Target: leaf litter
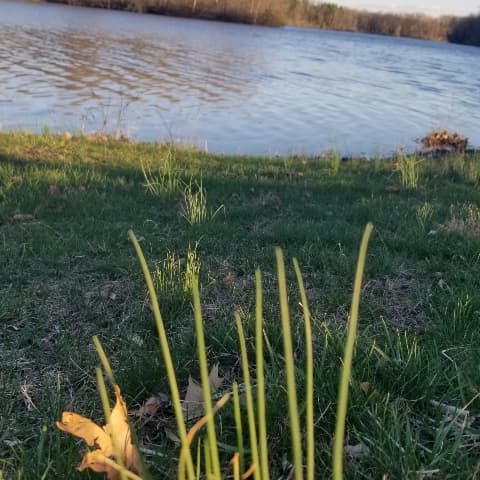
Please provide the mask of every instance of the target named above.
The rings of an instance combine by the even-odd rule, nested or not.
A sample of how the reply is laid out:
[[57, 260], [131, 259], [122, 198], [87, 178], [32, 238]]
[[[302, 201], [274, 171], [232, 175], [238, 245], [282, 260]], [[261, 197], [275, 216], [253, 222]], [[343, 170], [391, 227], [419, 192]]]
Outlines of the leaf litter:
[[119, 453], [121, 457], [121, 462], [128, 471], [127, 476], [134, 479], [143, 478], [139, 474], [144, 470], [138, 450], [133, 441], [127, 414], [127, 408], [118, 385], [114, 385], [116, 400], [114, 408], [112, 409], [109, 422], [103, 428], [91, 420], [73, 412], [63, 412], [61, 421], [55, 424], [61, 430], [84, 440], [89, 447], [97, 447], [86, 453], [77, 469], [81, 471], [88, 469], [101, 473], [106, 473], [108, 480], [117, 480], [121, 477], [119, 473], [121, 468], [115, 460], [115, 452]]
[[[182, 402], [182, 409], [184, 417], [188, 421], [202, 417], [205, 413], [205, 406], [202, 386], [194, 380], [192, 376], [189, 376], [187, 389], [184, 400]], [[145, 418], [150, 419], [168, 409], [171, 405], [170, 398], [165, 394], [161, 393], [150, 397], [137, 409], [131, 411], [131, 414], [141, 418]], [[211, 370], [209, 376], [209, 381], [211, 392], [213, 395], [218, 391], [224, 382], [224, 377], [219, 376], [219, 364], [215, 364]]]

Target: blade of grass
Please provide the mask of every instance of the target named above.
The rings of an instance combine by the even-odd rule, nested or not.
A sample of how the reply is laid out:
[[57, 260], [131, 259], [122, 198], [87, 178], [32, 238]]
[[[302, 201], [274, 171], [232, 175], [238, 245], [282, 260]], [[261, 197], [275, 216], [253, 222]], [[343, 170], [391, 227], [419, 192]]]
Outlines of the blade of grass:
[[240, 401], [239, 397], [238, 384], [237, 382], [234, 382], [232, 387], [233, 391], [233, 398], [234, 414], [236, 430], [237, 444], [238, 452], [240, 457], [239, 460], [239, 468], [241, 473], [245, 472], [244, 471], [244, 453], [243, 432], [241, 416]]
[[205, 478], [209, 480], [216, 477], [213, 477], [212, 468], [211, 455], [210, 453], [209, 442], [204, 440], [203, 442], [204, 450], [205, 473]]
[[351, 309], [348, 325], [348, 330], [344, 353], [343, 364], [337, 400], [337, 406], [336, 425], [333, 450], [333, 480], [343, 480], [343, 452], [346, 418], [349, 390], [354, 348], [355, 344], [358, 326], [358, 317], [361, 289], [362, 282], [365, 265], [368, 244], [373, 228], [372, 224], [368, 223], [365, 229], [360, 247], [354, 284]]
[[[207, 414], [197, 421], [191, 428], [188, 432], [187, 437], [187, 441], [189, 446], [193, 441], [195, 436], [200, 430], [203, 426], [207, 425], [210, 420], [210, 417], [213, 417], [217, 411], [224, 407], [231, 397], [231, 394], [225, 394], [220, 398], [212, 409], [211, 415]], [[179, 473], [178, 477], [183, 479], [185, 471], [185, 460], [186, 456], [185, 453], [186, 451], [183, 447], [180, 454], [179, 467]], [[198, 469], [198, 463], [197, 466]]]
[[[129, 230], [129, 237], [133, 244], [142, 269], [147, 286], [157, 329], [161, 348], [165, 364], [174, 409], [177, 423], [177, 427], [182, 446], [186, 446], [187, 438], [186, 440], [187, 433], [184, 419], [182, 409], [175, 371], [162, 316], [160, 310], [151, 275], [140, 245], [133, 231]], [[189, 480], [195, 479], [195, 473], [190, 450], [187, 445], [187, 476]]]
[[[111, 415], [111, 409], [109, 400], [108, 395], [105, 384], [102, 371], [98, 366], [96, 370], [97, 385], [100, 395], [104, 412], [106, 425], [110, 425]], [[119, 467], [120, 480], [127, 480], [126, 470], [124, 466], [120, 447], [116, 438], [114, 438], [114, 435], [110, 435], [113, 447], [116, 463]]]
[[108, 378], [112, 385], [116, 385], [116, 383], [110, 363], [106, 355], [102, 345], [97, 335], [93, 335], [92, 339], [103, 368]]
[[196, 480], [199, 480], [201, 477], [201, 440], [199, 437], [197, 444], [197, 450], [196, 469]]
[[314, 392], [313, 357], [313, 344], [312, 337], [311, 316], [303, 280], [298, 261], [295, 257], [293, 262], [299, 288], [304, 319], [305, 333], [306, 379], [306, 392], [305, 396], [306, 410], [306, 451], [307, 463], [306, 476], [307, 480], [314, 480], [315, 471], [314, 470], [315, 463], [314, 454], [315, 449], [314, 428], [314, 412], [313, 408], [314, 400], [313, 396]]
[[205, 412], [207, 419], [207, 433], [209, 446], [212, 462], [212, 470], [216, 479], [221, 479], [221, 473], [220, 464], [213, 412], [211, 392], [209, 377], [209, 373], [206, 354], [206, 348], [200, 298], [198, 282], [198, 276], [194, 275], [192, 291], [194, 310], [195, 327], [197, 339], [198, 353], [198, 358], [200, 366], [200, 372]]
[[240, 480], [240, 461], [239, 459], [240, 455], [237, 451], [237, 453], [235, 453], [231, 461], [231, 464], [233, 468], [233, 479], [236, 480]]
[[300, 423], [298, 413], [298, 406], [295, 379], [294, 362], [292, 339], [286, 282], [285, 268], [283, 254], [281, 248], [275, 248], [277, 263], [278, 279], [280, 302], [280, 308], [282, 327], [285, 362], [286, 380], [287, 384], [288, 404], [294, 467], [294, 476], [295, 480], [303, 480], [303, 467]]
[[266, 415], [265, 389], [264, 372], [263, 332], [263, 297], [261, 272], [257, 269], [256, 274], [256, 328], [255, 337], [256, 359], [257, 393], [258, 434], [259, 436], [259, 454], [261, 474], [262, 480], [269, 480], [269, 475], [268, 461], [269, 459], [267, 438]]
[[[103, 368], [108, 378], [112, 385], [118, 385], [114, 377], [113, 371], [107, 356], [99, 339], [95, 334], [92, 339]], [[138, 439], [133, 428], [132, 427], [131, 422], [127, 419], [131, 432], [134, 442], [138, 447]], [[142, 458], [142, 466], [145, 473], [143, 456]], [[139, 454], [141, 457], [140, 449]]]
[[247, 416], [249, 429], [250, 445], [252, 456], [254, 480], [261, 480], [261, 473], [259, 465], [259, 457], [257, 435], [252, 391], [246, 343], [241, 319], [239, 314], [235, 311], [235, 319], [239, 338], [241, 358], [243, 377], [245, 387], [245, 391], [247, 410]]

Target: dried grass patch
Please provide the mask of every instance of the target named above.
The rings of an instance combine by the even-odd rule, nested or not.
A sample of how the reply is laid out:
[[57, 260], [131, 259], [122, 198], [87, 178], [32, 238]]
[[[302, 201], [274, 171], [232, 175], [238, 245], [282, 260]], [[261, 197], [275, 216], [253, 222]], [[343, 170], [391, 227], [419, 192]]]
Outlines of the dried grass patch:
[[480, 208], [472, 203], [459, 206], [450, 206], [450, 219], [445, 223], [444, 228], [447, 232], [454, 233], [476, 238], [480, 237]]
[[251, 197], [248, 197], [247, 204], [253, 207], [265, 207], [269, 206], [278, 207], [278, 208], [282, 205], [283, 201], [281, 197], [278, 193], [271, 191], [273, 192], [260, 192], [256, 194], [254, 192]]
[[381, 316], [389, 326], [402, 330], [414, 328], [415, 329], [421, 328], [425, 322], [424, 306], [427, 294], [422, 287], [415, 271], [409, 270], [405, 270], [400, 272], [393, 276], [386, 276], [379, 279], [370, 280], [365, 283], [363, 295], [366, 301], [375, 310], [379, 312]]

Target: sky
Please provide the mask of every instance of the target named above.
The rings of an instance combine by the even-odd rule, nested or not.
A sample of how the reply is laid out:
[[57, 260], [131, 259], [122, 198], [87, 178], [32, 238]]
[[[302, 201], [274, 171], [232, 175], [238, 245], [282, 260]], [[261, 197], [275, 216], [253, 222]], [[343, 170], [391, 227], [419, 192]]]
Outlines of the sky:
[[404, 1], [400, 0], [338, 0], [333, 2], [342, 5], [354, 8], [365, 9], [374, 11], [423, 13], [436, 16], [446, 14], [461, 15], [476, 14], [480, 13], [480, 0], [419, 0], [415, 1], [409, 0]]

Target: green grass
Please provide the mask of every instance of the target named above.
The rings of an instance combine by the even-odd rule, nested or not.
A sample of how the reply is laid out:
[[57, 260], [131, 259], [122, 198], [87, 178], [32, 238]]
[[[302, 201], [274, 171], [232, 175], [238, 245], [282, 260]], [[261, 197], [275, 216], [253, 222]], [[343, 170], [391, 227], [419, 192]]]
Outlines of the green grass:
[[[253, 383], [256, 363], [256, 269], [262, 269], [264, 373], [270, 477], [286, 476], [293, 461], [286, 400], [283, 344], [274, 247], [280, 246], [284, 252], [299, 414], [305, 417], [307, 374], [303, 366], [307, 355], [301, 298], [291, 258], [296, 257], [302, 272], [312, 323], [314, 370], [314, 420], [316, 478], [330, 477], [338, 389], [358, 248], [365, 225], [371, 220], [376, 227], [369, 247], [360, 308], [359, 331], [352, 368], [345, 440], [348, 446], [363, 445], [364, 456], [345, 459], [345, 478], [417, 479], [430, 473], [435, 478], [469, 479], [478, 477], [479, 393], [480, 248], [478, 168], [480, 157], [459, 155], [440, 159], [423, 159], [417, 186], [402, 185], [401, 171], [389, 160], [336, 162], [332, 159], [221, 157], [169, 146], [115, 142], [97, 143], [78, 138], [69, 141], [53, 135], [0, 134], [0, 467], [5, 478], [95, 478], [75, 471], [84, 448], [53, 427], [62, 410], [73, 410], [100, 422], [103, 416], [94, 373], [98, 362], [91, 336], [100, 338], [130, 408], [135, 408], [152, 395], [169, 394], [168, 382], [144, 282], [127, 230], [134, 229], [153, 273], [158, 269], [157, 289], [181, 394], [185, 393], [189, 375], [200, 379], [190, 281], [198, 272], [208, 364], [220, 363], [226, 393], [242, 375], [235, 311], [243, 327]], [[177, 429], [172, 407], [167, 405], [153, 421], [133, 421], [153, 478], [170, 478], [175, 474], [179, 450], [169, 434]], [[173, 171], [178, 185], [200, 185], [207, 197], [207, 222], [186, 222], [183, 187], [149, 189], [144, 174], [146, 164], [152, 176]], [[233, 402], [216, 414], [221, 463], [232, 457], [231, 446], [238, 444]], [[434, 402], [469, 410], [471, 418], [463, 423]], [[248, 455], [248, 424], [243, 424], [243, 437]], [[223, 214], [211, 215], [223, 205]]]

